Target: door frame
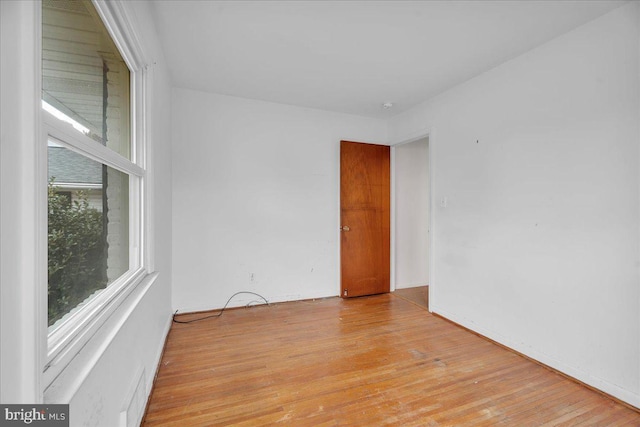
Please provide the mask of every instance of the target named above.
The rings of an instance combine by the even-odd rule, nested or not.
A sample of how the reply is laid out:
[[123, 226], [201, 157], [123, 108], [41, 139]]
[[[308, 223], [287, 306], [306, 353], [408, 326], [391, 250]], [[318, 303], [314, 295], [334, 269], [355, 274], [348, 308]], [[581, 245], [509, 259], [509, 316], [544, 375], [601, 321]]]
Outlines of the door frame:
[[434, 254], [435, 252], [435, 223], [434, 207], [438, 205], [435, 200], [435, 145], [434, 129], [426, 128], [408, 137], [403, 138], [390, 143], [391, 149], [391, 214], [391, 234], [390, 238], [391, 242], [390, 254], [391, 258], [390, 285], [390, 292], [396, 291], [396, 224], [397, 212], [396, 199], [397, 195], [396, 190], [396, 155], [395, 151], [396, 147], [411, 143], [423, 139], [428, 138], [429, 143], [428, 147], [429, 153], [427, 164], [429, 177], [429, 241], [428, 245], [429, 257], [429, 275], [428, 279], [429, 305], [428, 311], [433, 313], [433, 308], [437, 300], [435, 300], [437, 294], [436, 289]]

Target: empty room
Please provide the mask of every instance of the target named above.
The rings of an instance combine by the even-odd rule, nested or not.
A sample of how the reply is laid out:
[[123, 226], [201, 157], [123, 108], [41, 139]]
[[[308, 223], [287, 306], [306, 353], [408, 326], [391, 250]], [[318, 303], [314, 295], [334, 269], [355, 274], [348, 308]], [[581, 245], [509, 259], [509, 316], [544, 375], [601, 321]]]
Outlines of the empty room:
[[640, 426], [640, 1], [418, 1], [0, 0], [0, 425], [137, 426], [378, 426]]

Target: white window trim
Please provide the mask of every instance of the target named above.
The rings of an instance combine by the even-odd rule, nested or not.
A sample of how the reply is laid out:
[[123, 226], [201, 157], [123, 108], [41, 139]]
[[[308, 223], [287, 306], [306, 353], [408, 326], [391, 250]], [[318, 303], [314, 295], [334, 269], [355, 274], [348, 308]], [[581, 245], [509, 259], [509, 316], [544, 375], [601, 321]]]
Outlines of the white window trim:
[[[38, 112], [42, 120], [42, 136], [38, 143], [46, 146], [47, 139], [52, 138], [65, 147], [129, 175], [129, 187], [130, 267], [128, 271], [104, 289], [84, 306], [71, 314], [62, 324], [50, 333], [46, 322], [47, 292], [46, 273], [43, 282], [44, 291], [39, 293], [41, 300], [38, 305], [42, 310], [40, 340], [43, 345], [42, 364], [41, 393], [51, 385], [83, 348], [103, 346], [86, 346], [91, 339], [107, 321], [121, 323], [123, 319], [113, 319], [114, 313], [142, 283], [153, 267], [152, 252], [149, 247], [152, 216], [147, 207], [151, 200], [147, 190], [150, 186], [145, 168], [147, 164], [147, 137], [146, 132], [148, 68], [137, 36], [129, 20], [123, 5], [118, 2], [109, 2], [102, 0], [92, 0], [96, 9], [131, 72], [131, 112], [132, 140], [131, 161], [76, 131], [70, 124], [65, 123], [45, 112]], [[44, 226], [42, 235], [46, 235], [46, 189], [37, 189], [42, 205], [40, 219]], [[47, 240], [45, 236], [39, 243], [39, 264], [46, 272], [47, 256]], [[44, 160], [39, 161], [37, 185], [47, 182], [46, 151], [43, 152]], [[37, 50], [41, 57], [41, 45], [38, 41]], [[42, 71], [39, 67], [37, 74], [41, 81]], [[41, 107], [39, 99], [36, 105], [39, 111]], [[38, 17], [41, 26], [41, 13]]]
[[91, 159], [104, 164], [114, 169], [143, 178], [146, 173], [143, 168], [118, 154], [114, 151], [94, 141], [87, 136], [80, 133], [74, 129], [72, 125], [64, 122], [54, 117], [49, 112], [43, 112], [43, 122], [45, 130], [47, 134], [44, 138], [53, 139], [55, 143]]

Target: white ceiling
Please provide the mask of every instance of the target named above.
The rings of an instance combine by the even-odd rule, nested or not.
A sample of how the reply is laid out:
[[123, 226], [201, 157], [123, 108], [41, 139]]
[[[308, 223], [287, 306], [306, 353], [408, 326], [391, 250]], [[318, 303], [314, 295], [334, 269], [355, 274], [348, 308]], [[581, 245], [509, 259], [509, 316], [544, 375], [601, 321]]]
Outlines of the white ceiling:
[[[178, 1], [164, 0], [153, 2], [154, 17], [175, 86], [229, 95], [373, 117], [390, 117], [525, 52], [621, 5], [624, 1], [275, 1]], [[392, 102], [395, 106], [388, 111], [382, 108], [383, 102]]]

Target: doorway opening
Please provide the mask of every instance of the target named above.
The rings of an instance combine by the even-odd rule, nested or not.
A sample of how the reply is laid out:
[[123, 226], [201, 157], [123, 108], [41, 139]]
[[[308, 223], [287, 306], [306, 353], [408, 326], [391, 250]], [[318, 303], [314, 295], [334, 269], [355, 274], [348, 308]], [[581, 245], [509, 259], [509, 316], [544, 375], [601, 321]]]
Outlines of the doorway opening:
[[431, 181], [429, 136], [394, 146], [393, 151], [393, 237], [393, 289], [396, 295], [422, 306], [428, 308], [431, 262], [431, 211], [430, 206], [431, 194]]

